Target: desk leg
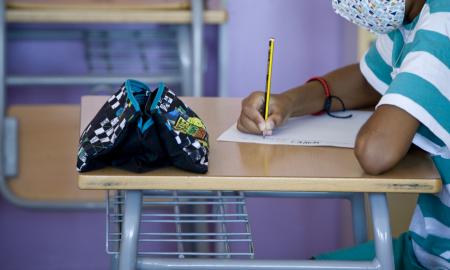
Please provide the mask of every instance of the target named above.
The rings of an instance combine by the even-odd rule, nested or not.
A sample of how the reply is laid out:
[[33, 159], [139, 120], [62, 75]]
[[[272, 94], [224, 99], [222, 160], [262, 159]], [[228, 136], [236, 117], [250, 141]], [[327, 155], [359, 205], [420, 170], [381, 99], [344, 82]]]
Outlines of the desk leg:
[[122, 238], [120, 244], [119, 266], [119, 270], [132, 270], [136, 269], [137, 253], [140, 220], [142, 204], [142, 191], [131, 190], [124, 192], [125, 196], [124, 208], [123, 213]]
[[392, 238], [390, 229], [388, 205], [386, 195], [385, 193], [369, 193], [370, 206], [371, 208], [373, 223], [374, 234], [375, 250], [376, 257], [375, 258], [376, 263], [380, 264], [380, 269], [385, 270], [395, 270], [393, 253]]

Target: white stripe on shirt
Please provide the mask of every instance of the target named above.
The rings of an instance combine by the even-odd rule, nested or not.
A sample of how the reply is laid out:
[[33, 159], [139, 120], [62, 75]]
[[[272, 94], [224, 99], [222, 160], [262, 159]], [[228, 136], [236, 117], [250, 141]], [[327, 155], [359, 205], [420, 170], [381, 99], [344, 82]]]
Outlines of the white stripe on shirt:
[[444, 95], [450, 102], [450, 84], [447, 79], [450, 78], [450, 69], [440, 60], [433, 55], [427, 52], [423, 51], [418, 52], [410, 52], [405, 58], [400, 68], [400, 72], [408, 72], [416, 75], [427, 81], [437, 88], [442, 95]]
[[[418, 30], [427, 30], [439, 33], [446, 36], [450, 37], [450, 30], [444, 22], [450, 20], [450, 12], [437, 12], [430, 15], [430, 8], [428, 4], [425, 4], [423, 8], [418, 22], [414, 30], [410, 32], [411, 31], [405, 31], [404, 36], [404, 40], [409, 43], [413, 41]], [[407, 36], [408, 40], [405, 39]]]
[[[450, 159], [450, 149], [448, 148], [450, 145], [450, 133], [441, 126], [431, 114], [422, 107], [412, 100], [400, 94], [392, 94], [387, 94], [383, 96], [377, 106], [377, 108], [382, 105], [386, 104], [395, 106], [400, 108], [404, 110], [420, 121], [422, 123], [433, 133], [440, 139], [442, 140], [447, 147], [441, 147], [441, 150], [438, 152], [430, 152], [430, 154], [442, 156], [443, 158]], [[414, 140], [415, 144], [424, 149], [425, 150], [432, 149], [436, 149], [436, 145], [429, 140], [424, 141], [424, 139], [419, 138], [416, 140]]]
[[450, 228], [436, 219], [432, 217], [426, 217], [425, 219], [424, 217], [425, 227], [429, 235], [433, 235], [439, 237], [447, 239], [450, 239]]
[[427, 269], [440, 270], [446, 270], [450, 269], [450, 263], [445, 260], [442, 258], [433, 255], [428, 253], [422, 248], [414, 241], [412, 241], [413, 245], [414, 252], [416, 256], [418, 261], [421, 265]]
[[439, 255], [445, 259], [450, 260], [450, 251], [445, 251], [447, 252], [441, 253], [443, 254]]
[[[441, 146], [435, 143], [419, 133], [416, 133], [415, 137], [413, 139], [413, 143], [418, 146], [425, 151], [432, 154], [432, 155], [445, 156], [450, 155], [450, 149], [449, 151], [446, 146]], [[449, 152], [448, 154], [445, 153]]]
[[450, 184], [446, 184], [448, 185], [444, 185], [442, 189], [442, 190], [438, 193], [434, 195], [436, 196], [440, 199], [441, 203], [450, 208]]
[[419, 206], [416, 206], [413, 215], [409, 228], [409, 230], [415, 233], [421, 237], [425, 239], [428, 235], [427, 231], [425, 229], [425, 223], [423, 215]]
[[412, 231], [423, 238], [427, 238], [430, 234], [431, 235], [447, 239], [450, 239], [450, 228], [436, 219], [432, 217], [424, 217], [422, 212], [419, 206], [417, 206], [414, 211], [414, 212], [410, 226], [410, 231]]
[[376, 48], [381, 57], [388, 66], [392, 66], [393, 65], [392, 60], [393, 42], [389, 37], [388, 35], [383, 35], [379, 36], [376, 42]]

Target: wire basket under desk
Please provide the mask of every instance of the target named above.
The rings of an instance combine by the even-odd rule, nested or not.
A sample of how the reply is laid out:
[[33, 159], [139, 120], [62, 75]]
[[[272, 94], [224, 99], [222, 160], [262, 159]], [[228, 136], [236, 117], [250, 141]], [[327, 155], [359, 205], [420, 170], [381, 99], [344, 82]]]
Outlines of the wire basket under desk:
[[[223, 192], [219, 191], [209, 192], [163, 191], [148, 191], [143, 195], [139, 238], [138, 243], [138, 254], [147, 256], [162, 257], [193, 258], [254, 258], [254, 248], [247, 210], [244, 196], [242, 192]], [[124, 191], [108, 191], [107, 196], [107, 205], [106, 216], [107, 220], [106, 237], [106, 249], [108, 254], [118, 254], [120, 249], [121, 229], [123, 218]]]

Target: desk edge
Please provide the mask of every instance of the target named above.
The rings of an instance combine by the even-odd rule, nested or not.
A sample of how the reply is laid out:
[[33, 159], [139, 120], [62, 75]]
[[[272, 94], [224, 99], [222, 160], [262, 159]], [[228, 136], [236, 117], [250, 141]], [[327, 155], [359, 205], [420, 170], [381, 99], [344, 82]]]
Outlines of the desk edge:
[[438, 193], [442, 188], [442, 183], [440, 179], [408, 179], [406, 183], [406, 179], [354, 178], [306, 178], [284, 177], [239, 177], [197, 176], [170, 177], [168, 176], [151, 176], [151, 180], [146, 176], [133, 175], [125, 176], [84, 175], [80, 174], [78, 177], [78, 184], [80, 189], [129, 190], [227, 190], [253, 191], [310, 192], [376, 192], [401, 193]]

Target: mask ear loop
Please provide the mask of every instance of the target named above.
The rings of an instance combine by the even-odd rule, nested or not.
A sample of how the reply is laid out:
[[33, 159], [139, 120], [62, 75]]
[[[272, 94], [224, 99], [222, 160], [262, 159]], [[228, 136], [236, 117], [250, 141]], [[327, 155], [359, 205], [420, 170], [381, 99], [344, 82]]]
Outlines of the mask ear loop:
[[347, 119], [352, 117], [353, 116], [352, 114], [342, 115], [337, 115], [332, 113], [331, 111], [332, 103], [333, 99], [336, 99], [341, 104], [342, 108], [343, 109], [339, 112], [345, 112], [346, 110], [345, 104], [344, 103], [341, 98], [340, 98], [336, 96], [330, 96], [325, 99], [324, 108], [324, 110], [330, 117], [342, 119]]
[[324, 90], [326, 98], [325, 98], [323, 110], [321, 111], [312, 115], [319, 115], [323, 113], [324, 112], [331, 117], [335, 118], [344, 119], [351, 118], [353, 114], [343, 115], [339, 115], [335, 114], [331, 111], [333, 99], [336, 99], [341, 104], [342, 108], [343, 109], [339, 111], [341, 112], [345, 112], [346, 108], [344, 103], [342, 99], [336, 96], [332, 95], [331, 94], [331, 89], [325, 79], [321, 77], [313, 77], [306, 82], [308, 83], [314, 81], [318, 81], [322, 86]]

